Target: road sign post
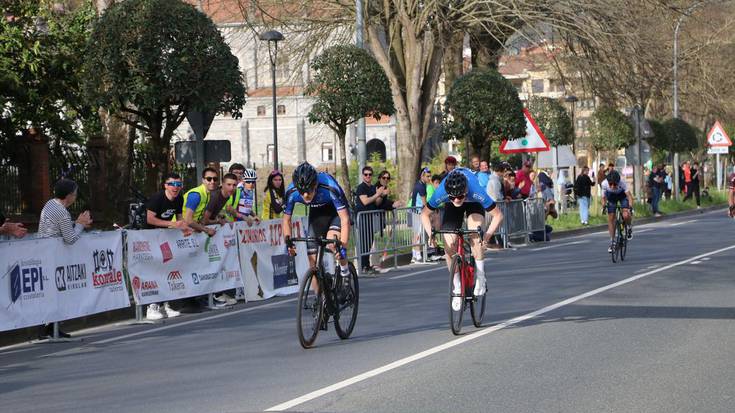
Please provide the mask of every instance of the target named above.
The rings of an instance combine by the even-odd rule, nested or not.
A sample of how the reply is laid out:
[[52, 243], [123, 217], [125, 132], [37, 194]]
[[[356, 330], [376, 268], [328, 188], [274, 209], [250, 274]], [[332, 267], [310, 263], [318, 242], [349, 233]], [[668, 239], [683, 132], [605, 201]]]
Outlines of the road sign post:
[[716, 121], [712, 128], [710, 130], [707, 136], [708, 154], [716, 154], [716, 172], [717, 176], [716, 181], [718, 190], [722, 189], [723, 180], [722, 165], [720, 161], [720, 154], [727, 154], [732, 143], [732, 142], [719, 121]]

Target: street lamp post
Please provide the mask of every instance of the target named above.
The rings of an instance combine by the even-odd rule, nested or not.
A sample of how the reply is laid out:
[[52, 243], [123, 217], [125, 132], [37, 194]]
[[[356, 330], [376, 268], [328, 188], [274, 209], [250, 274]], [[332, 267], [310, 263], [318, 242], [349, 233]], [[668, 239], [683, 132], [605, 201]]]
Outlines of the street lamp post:
[[278, 47], [278, 42], [284, 40], [284, 36], [280, 32], [273, 30], [263, 33], [259, 36], [260, 40], [268, 42], [268, 48], [271, 65], [272, 89], [273, 130], [273, 143], [274, 147], [273, 152], [274, 170], [279, 170], [278, 155], [277, 126], [277, 113], [276, 90], [276, 63]]

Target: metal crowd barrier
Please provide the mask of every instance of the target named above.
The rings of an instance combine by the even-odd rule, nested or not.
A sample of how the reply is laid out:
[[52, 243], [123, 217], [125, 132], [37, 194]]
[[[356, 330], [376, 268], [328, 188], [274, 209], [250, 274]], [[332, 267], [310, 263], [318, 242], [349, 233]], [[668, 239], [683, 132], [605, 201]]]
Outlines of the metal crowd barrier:
[[[522, 239], [522, 243], [528, 243], [530, 234], [541, 230], [545, 231], [545, 212], [543, 199], [539, 198], [530, 198], [525, 200], [521, 199], [506, 201], [500, 201], [497, 204], [503, 214], [504, 218], [503, 222], [498, 229], [495, 234], [501, 238], [504, 248], [508, 247], [511, 239], [515, 240]], [[486, 213], [486, 226], [491, 220], [491, 215]]]
[[420, 208], [405, 207], [388, 211], [384, 210], [364, 211], [357, 213], [354, 231], [351, 237], [354, 241], [354, 256], [349, 258], [357, 260], [355, 265], [359, 276], [362, 271], [362, 261], [364, 257], [393, 255], [393, 266], [398, 267], [398, 254], [409, 252], [415, 247], [421, 247], [422, 255], [426, 260], [426, 234], [420, 224]]

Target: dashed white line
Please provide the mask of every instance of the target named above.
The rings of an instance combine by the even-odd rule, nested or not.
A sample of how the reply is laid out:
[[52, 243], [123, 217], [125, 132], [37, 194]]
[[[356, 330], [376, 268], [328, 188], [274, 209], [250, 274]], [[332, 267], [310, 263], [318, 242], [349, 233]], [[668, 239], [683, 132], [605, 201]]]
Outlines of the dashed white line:
[[428, 349], [350, 378], [322, 388], [269, 408], [265, 411], [283, 411], [368, 379], [417, 361], [443, 351], [477, 339], [484, 336], [576, 302], [651, 275], [657, 273], [698, 260], [705, 257], [733, 249], [735, 249], [735, 245], [727, 247], [706, 253], [641, 274], [599, 288], [567, 299], [532, 312], [475, 332], [462, 337]]
[[533, 251], [538, 251], [551, 249], [566, 246], [584, 243], [586, 241], [575, 241], [573, 242], [564, 243], [560, 244], [557, 244], [549, 246], [532, 249], [530, 250]]
[[668, 226], [673, 227], [690, 223], [696, 222], [699, 220], [695, 219], [693, 220], [689, 220], [676, 223], [671, 224]]

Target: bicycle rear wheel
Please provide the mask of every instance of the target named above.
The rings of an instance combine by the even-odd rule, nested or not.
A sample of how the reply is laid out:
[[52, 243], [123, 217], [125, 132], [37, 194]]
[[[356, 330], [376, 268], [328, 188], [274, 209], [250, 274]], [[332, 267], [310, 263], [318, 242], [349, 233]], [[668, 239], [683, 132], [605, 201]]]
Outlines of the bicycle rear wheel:
[[[318, 335], [324, 314], [324, 287], [317, 276], [317, 269], [310, 269], [305, 276], [300, 288], [297, 315], [297, 330], [301, 346], [308, 349], [312, 346]], [[312, 279], [318, 286], [318, 292], [312, 288]]]
[[[454, 285], [453, 281], [455, 273], [459, 273], [463, 263], [461, 258], [457, 255], [455, 255], [450, 266], [449, 287], [449, 303], [450, 323], [453, 334], [459, 335], [461, 330], [463, 314], [465, 307], [465, 286], [461, 286], [459, 294], [454, 294]], [[457, 311], [452, 307], [452, 303], [455, 298], [459, 298], [461, 303]]]
[[613, 263], [616, 263], [617, 261], [619, 250], [619, 228], [617, 224], [617, 222], [614, 226], [614, 232], [612, 240], [612, 245], [611, 258]]
[[359, 287], [357, 273], [352, 263], [349, 263], [350, 277], [343, 277], [339, 276], [340, 280], [337, 284], [337, 309], [334, 319], [334, 323], [337, 334], [341, 339], [345, 339], [349, 338], [355, 326], [358, 312], [359, 296]]

